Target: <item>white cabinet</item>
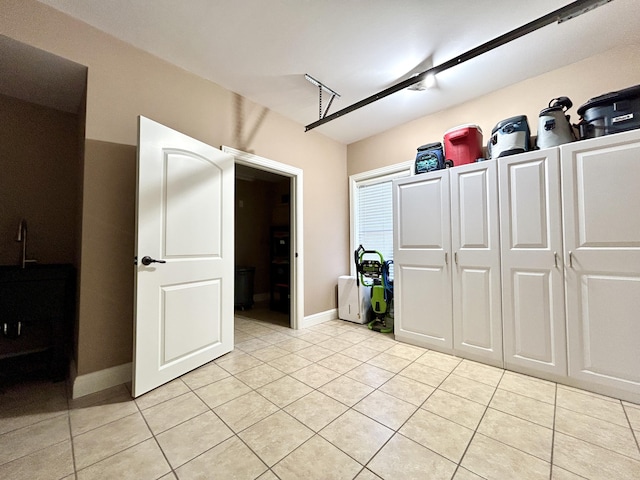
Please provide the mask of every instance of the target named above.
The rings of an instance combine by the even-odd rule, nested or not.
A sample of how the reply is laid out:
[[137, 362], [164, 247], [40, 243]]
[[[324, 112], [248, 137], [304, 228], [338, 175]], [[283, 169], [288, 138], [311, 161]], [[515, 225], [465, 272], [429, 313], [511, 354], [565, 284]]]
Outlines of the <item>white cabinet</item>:
[[338, 318], [344, 320], [362, 324], [368, 322], [367, 313], [370, 307], [370, 296], [371, 288], [361, 284], [355, 276], [340, 276], [338, 279]]
[[561, 217], [559, 152], [557, 147], [499, 159], [500, 222], [502, 257], [502, 288], [504, 343], [504, 362], [506, 368], [526, 373], [541, 372], [562, 376], [567, 374], [566, 352], [564, 286], [562, 255], [562, 224]]
[[394, 214], [394, 334], [398, 340], [450, 353], [453, 344], [452, 331], [451, 277], [449, 265], [451, 243], [450, 226], [449, 173], [446, 169], [394, 181], [393, 209]]
[[426, 347], [457, 354], [496, 365], [502, 365], [502, 345], [497, 186], [497, 169], [495, 161], [488, 161], [394, 181], [394, 255], [395, 333], [397, 339]]
[[499, 229], [497, 174], [497, 161], [492, 160], [461, 166], [450, 169], [451, 229], [451, 246], [453, 255], [452, 272], [453, 318], [453, 348], [455, 353], [465, 357], [501, 366], [503, 361]]
[[566, 281], [567, 325], [569, 360], [569, 376], [578, 381], [599, 386], [601, 391], [618, 395], [620, 390], [633, 395], [632, 401], [640, 401], [640, 131], [633, 131], [566, 145], [560, 148], [563, 195], [563, 210]]
[[515, 370], [640, 403], [640, 129], [560, 146], [398, 180], [394, 182], [394, 212], [395, 332], [398, 340], [466, 357]]

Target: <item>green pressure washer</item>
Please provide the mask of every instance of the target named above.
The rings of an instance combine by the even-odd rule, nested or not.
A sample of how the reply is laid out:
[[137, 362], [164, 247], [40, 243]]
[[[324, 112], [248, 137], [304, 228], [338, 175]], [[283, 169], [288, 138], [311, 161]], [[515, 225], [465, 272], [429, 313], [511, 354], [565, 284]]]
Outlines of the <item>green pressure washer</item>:
[[[368, 323], [368, 328], [372, 330], [384, 333], [389, 333], [393, 332], [393, 317], [389, 314], [392, 310], [393, 294], [393, 281], [389, 279], [389, 273], [390, 267], [393, 261], [384, 261], [383, 255], [380, 252], [372, 250], [365, 250], [361, 244], [354, 253], [357, 276], [356, 275], [358, 286], [360, 282], [366, 287], [371, 287], [371, 308], [374, 319]], [[375, 259], [364, 259], [366, 255], [378, 257]]]

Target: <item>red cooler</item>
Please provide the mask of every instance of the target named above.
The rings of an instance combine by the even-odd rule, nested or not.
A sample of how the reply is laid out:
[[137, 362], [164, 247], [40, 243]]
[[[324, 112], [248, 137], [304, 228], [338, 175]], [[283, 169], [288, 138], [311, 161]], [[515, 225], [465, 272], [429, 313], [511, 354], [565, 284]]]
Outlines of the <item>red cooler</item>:
[[481, 129], [478, 125], [466, 124], [447, 130], [444, 135], [444, 148], [445, 158], [452, 161], [454, 166], [462, 165], [475, 162], [479, 159], [483, 158], [483, 137]]

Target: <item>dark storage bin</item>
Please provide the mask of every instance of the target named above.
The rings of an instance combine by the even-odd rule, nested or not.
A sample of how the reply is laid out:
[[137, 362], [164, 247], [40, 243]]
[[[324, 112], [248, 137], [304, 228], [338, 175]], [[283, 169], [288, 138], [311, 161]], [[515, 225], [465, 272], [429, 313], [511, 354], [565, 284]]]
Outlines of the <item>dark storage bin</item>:
[[252, 308], [253, 304], [254, 284], [255, 267], [235, 267], [235, 280], [234, 284], [235, 288], [234, 292], [234, 307], [244, 310]]
[[445, 161], [443, 148], [441, 142], [435, 142], [418, 147], [414, 167], [414, 173], [419, 174], [433, 171], [443, 169], [453, 164]]
[[593, 138], [640, 128], [640, 85], [602, 95], [591, 99], [579, 108], [577, 112], [582, 118], [579, 124], [580, 139]]

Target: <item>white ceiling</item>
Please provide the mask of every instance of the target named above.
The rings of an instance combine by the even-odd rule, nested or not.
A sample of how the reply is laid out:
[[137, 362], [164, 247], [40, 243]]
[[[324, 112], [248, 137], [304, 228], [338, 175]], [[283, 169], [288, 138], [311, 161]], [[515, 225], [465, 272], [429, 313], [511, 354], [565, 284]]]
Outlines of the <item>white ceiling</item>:
[[[564, 0], [219, 0], [39, 0], [135, 46], [244, 96], [299, 123], [302, 129], [319, 118], [318, 89], [303, 78], [309, 74], [340, 94], [341, 98], [335, 100], [329, 114], [363, 99], [431, 66], [440, 64], [483, 43], [572, 2]], [[321, 126], [318, 131], [343, 143], [348, 144], [412, 120], [623, 44], [640, 44], [640, 3], [636, 0], [616, 0], [561, 25], [555, 23], [438, 75], [437, 88], [422, 92], [402, 91]], [[325, 107], [329, 97], [325, 94], [323, 98]]]

